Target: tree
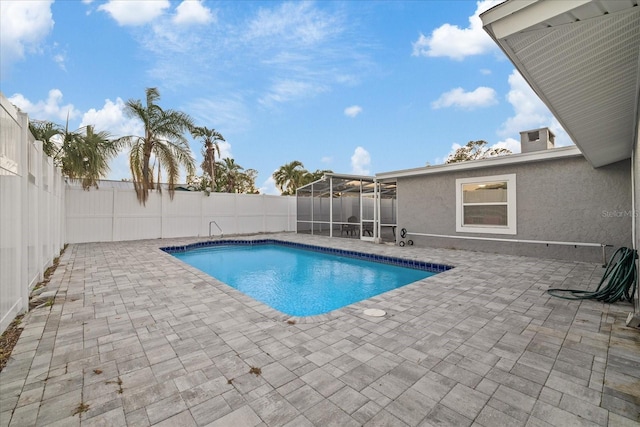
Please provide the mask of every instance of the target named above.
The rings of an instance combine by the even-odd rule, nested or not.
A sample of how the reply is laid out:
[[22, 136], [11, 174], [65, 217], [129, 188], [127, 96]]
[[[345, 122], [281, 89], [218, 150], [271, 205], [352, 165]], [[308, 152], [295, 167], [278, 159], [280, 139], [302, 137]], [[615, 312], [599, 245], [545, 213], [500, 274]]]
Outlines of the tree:
[[83, 189], [88, 189], [93, 186], [97, 188], [97, 181], [108, 173], [110, 160], [117, 155], [118, 147], [111, 139], [107, 132], [95, 132], [93, 126], [89, 125], [75, 131], [70, 131], [67, 124], [64, 129], [55, 123], [46, 121], [34, 121], [29, 123], [29, 127], [36, 140], [43, 141], [43, 151], [53, 159], [54, 165], [61, 168], [63, 174], [73, 180], [81, 181]]
[[210, 129], [206, 127], [194, 127], [191, 131], [192, 136], [195, 138], [202, 138], [203, 145], [203, 160], [201, 167], [209, 176], [211, 182], [216, 182], [215, 171], [216, 161], [215, 156], [216, 152], [220, 158], [220, 151], [218, 141], [225, 141], [224, 137], [214, 129]]
[[297, 188], [299, 188], [322, 178], [326, 173], [332, 173], [332, 170], [317, 170], [314, 172], [310, 172], [306, 170], [301, 162], [297, 161], [293, 161], [282, 166], [274, 172], [272, 176], [275, 182], [277, 188], [281, 191], [281, 195], [295, 195]]
[[95, 133], [93, 126], [88, 125], [83, 129], [73, 132], [66, 130], [63, 136], [62, 150], [63, 154], [62, 161], [62, 173], [72, 179], [81, 181], [83, 189], [87, 190], [92, 186], [98, 188], [97, 182], [101, 177], [106, 176], [109, 171], [109, 161], [118, 154], [118, 146], [110, 139], [110, 135], [106, 132], [101, 132]]
[[259, 192], [255, 186], [255, 182], [258, 172], [254, 169], [248, 169], [246, 170], [231, 158], [226, 158], [217, 163], [216, 168], [220, 171], [216, 175], [216, 184], [212, 185], [209, 177], [206, 173], [201, 176], [193, 176], [189, 178], [189, 184], [195, 189], [202, 191], [207, 191], [206, 187], [210, 187], [211, 191], [231, 193], [258, 194]]
[[303, 164], [299, 161], [295, 160], [282, 166], [274, 172], [272, 176], [275, 182], [276, 186], [280, 191], [282, 195], [295, 195], [296, 189], [301, 186], [302, 178], [307, 171], [304, 168]]
[[247, 169], [238, 176], [236, 184], [236, 188], [238, 193], [251, 194], [259, 194], [259, 190], [255, 187], [255, 181], [258, 175], [258, 171], [254, 169]]
[[236, 192], [236, 185], [239, 176], [242, 172], [245, 169], [235, 162], [235, 159], [226, 157], [228, 158], [224, 158], [222, 163], [224, 172], [224, 179], [221, 183], [222, 187], [226, 193], [232, 193]]
[[[153, 175], [156, 161], [158, 165], [157, 187], [160, 191], [161, 170], [166, 170], [170, 197], [173, 197], [181, 166], [185, 167], [188, 176], [195, 172], [194, 160], [184, 133], [193, 128], [192, 119], [185, 113], [170, 109], [164, 110], [157, 103], [161, 97], [157, 88], [146, 88], [146, 105], [142, 105], [141, 100], [128, 100], [125, 106], [125, 111], [129, 117], [140, 119], [144, 126], [144, 136], [127, 136], [120, 139], [120, 143], [129, 146], [130, 150], [129, 160], [135, 190], [139, 201], [144, 205], [148, 198], [148, 194], [154, 187], [154, 179]], [[150, 164], [153, 155], [155, 164]]]
[[322, 178], [325, 174], [334, 172], [331, 170], [317, 170], [313, 172], [311, 172], [305, 171], [302, 176], [302, 178], [299, 187], [309, 184], [318, 180]]
[[465, 146], [458, 148], [452, 155], [451, 153], [445, 162], [447, 164], [460, 162], [464, 161], [482, 159], [490, 157], [512, 154], [510, 150], [503, 148], [491, 148], [487, 147], [487, 142], [483, 140], [478, 140], [476, 141], [469, 141]]
[[49, 121], [34, 120], [29, 122], [29, 129], [36, 140], [43, 142], [43, 150], [45, 154], [54, 159], [54, 164], [59, 165], [59, 158], [56, 157], [60, 154], [61, 148], [55, 142], [56, 137], [62, 134], [63, 130], [59, 125]]

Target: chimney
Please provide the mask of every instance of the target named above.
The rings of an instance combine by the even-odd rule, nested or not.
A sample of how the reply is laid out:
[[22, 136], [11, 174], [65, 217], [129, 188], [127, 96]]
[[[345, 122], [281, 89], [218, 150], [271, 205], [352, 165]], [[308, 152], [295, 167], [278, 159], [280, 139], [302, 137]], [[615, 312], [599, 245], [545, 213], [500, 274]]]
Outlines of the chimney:
[[521, 140], [521, 152], [525, 153], [545, 150], [554, 148], [555, 144], [555, 135], [547, 127], [538, 129], [520, 132]]

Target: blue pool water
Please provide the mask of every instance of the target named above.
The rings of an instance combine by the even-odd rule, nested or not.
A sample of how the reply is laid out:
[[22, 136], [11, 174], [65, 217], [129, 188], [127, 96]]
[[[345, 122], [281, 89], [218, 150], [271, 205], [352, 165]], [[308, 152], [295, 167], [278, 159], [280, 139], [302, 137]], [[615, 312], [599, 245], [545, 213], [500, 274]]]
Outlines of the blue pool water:
[[186, 263], [233, 287], [251, 297], [291, 316], [308, 316], [322, 314], [434, 275], [434, 272], [369, 261], [273, 244], [235, 246], [231, 245], [217, 245], [212, 247], [181, 251], [174, 251], [169, 248], [164, 249]]

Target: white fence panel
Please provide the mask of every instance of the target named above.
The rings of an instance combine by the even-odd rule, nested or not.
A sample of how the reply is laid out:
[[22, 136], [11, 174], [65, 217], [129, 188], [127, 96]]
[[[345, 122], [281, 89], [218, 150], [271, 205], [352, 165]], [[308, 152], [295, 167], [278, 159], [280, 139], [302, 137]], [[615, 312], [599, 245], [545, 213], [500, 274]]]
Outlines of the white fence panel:
[[205, 194], [197, 192], [176, 192], [172, 201], [169, 197], [163, 197], [162, 212], [162, 237], [166, 238], [202, 235], [201, 230], [202, 208], [202, 200]]
[[[162, 195], [154, 191], [150, 193], [145, 205], [140, 204], [137, 199], [134, 190], [113, 190], [114, 202], [114, 218], [113, 225], [114, 229], [113, 234], [112, 241], [122, 241], [160, 238], [162, 221], [161, 214]], [[85, 241], [94, 241], [92, 240], [82, 240]]]
[[23, 251], [22, 232], [24, 219], [22, 207], [22, 189], [24, 182], [26, 151], [26, 142], [22, 143], [20, 119], [17, 115], [17, 111], [12, 107], [4, 97], [0, 97], [1, 104], [0, 113], [0, 332], [4, 331], [17, 314], [25, 309], [24, 297], [22, 289], [23, 274], [21, 259], [27, 254]]
[[29, 131], [27, 115], [19, 111], [0, 93], [0, 334], [7, 328], [16, 315], [28, 309], [28, 298], [30, 289], [43, 278], [43, 273], [63, 247], [64, 192], [54, 190], [61, 187], [62, 178], [60, 170], [54, 168], [51, 159], [43, 154], [41, 143], [36, 141]]
[[[295, 198], [278, 196], [219, 193], [211, 193], [208, 197], [205, 193], [176, 191], [172, 201], [167, 192], [159, 193], [154, 191], [149, 194], [149, 198], [144, 206], [138, 202], [133, 189], [125, 189], [103, 188], [86, 191], [71, 186], [67, 188], [67, 215], [66, 232], [68, 243], [74, 243], [104, 241], [117, 241], [176, 237], [209, 236], [210, 222], [215, 221], [222, 230], [224, 235], [243, 234], [266, 232], [294, 231], [296, 219]], [[215, 225], [211, 225], [212, 235], [219, 235], [220, 231]]]
[[114, 199], [112, 191], [86, 191], [79, 188], [66, 187], [66, 240], [69, 244], [83, 241], [83, 236], [94, 235], [94, 241], [111, 241], [113, 237], [113, 223]]

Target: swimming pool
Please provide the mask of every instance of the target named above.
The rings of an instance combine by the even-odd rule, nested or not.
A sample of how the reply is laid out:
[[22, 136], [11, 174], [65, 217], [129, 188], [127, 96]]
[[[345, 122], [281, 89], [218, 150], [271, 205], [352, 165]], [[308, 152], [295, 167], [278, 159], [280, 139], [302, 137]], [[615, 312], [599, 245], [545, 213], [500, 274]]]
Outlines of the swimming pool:
[[424, 279], [452, 267], [363, 253], [318, 247], [274, 240], [254, 241], [218, 241], [179, 247], [162, 248], [177, 258], [253, 298], [283, 313], [293, 316], [309, 316], [323, 314], [356, 302], [364, 300], [396, 288]]

